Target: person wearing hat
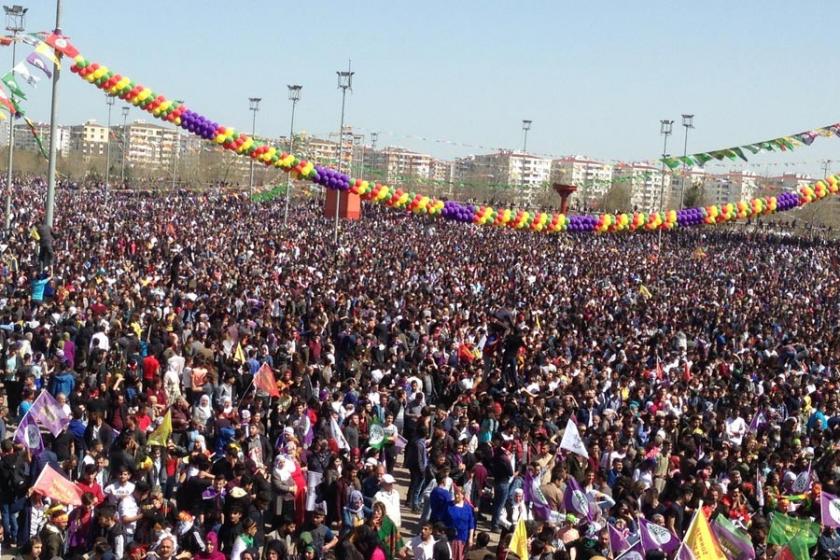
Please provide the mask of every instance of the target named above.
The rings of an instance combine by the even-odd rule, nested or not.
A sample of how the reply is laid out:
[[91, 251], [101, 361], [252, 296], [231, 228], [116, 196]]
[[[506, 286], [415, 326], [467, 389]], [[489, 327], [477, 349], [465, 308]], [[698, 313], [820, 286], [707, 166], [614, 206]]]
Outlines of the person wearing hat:
[[393, 522], [398, 529], [401, 525], [400, 498], [399, 492], [394, 488], [395, 480], [392, 474], [387, 473], [382, 476], [382, 488], [373, 496], [373, 503], [381, 503], [385, 506], [386, 514]]
[[66, 531], [69, 519], [66, 511], [62, 508], [56, 508], [50, 513], [48, 521], [40, 532], [39, 536], [43, 544], [43, 556], [47, 558], [63, 557], [66, 538]]

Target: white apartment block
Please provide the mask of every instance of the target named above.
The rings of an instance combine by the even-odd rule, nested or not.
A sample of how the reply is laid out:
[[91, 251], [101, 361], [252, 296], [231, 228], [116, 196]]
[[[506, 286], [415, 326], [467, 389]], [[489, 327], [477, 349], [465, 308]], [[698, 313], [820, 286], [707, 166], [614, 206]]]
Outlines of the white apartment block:
[[654, 212], [660, 210], [662, 188], [667, 197], [671, 183], [671, 175], [667, 171], [664, 176], [664, 188], [663, 184], [663, 176], [660, 168], [644, 163], [621, 163], [614, 166], [614, 177], [616, 182], [626, 182], [630, 189], [631, 195], [631, 203], [636, 210], [644, 212]]
[[613, 177], [613, 165], [589, 159], [582, 156], [568, 156], [552, 160], [551, 167], [551, 182], [573, 185], [578, 189], [575, 196], [587, 203], [594, 199], [601, 199], [607, 193], [611, 186]]
[[118, 126], [112, 127], [113, 133], [112, 156], [117, 152], [122, 157], [121, 150], [126, 149], [126, 164], [130, 167], [139, 166], [161, 168], [167, 168], [172, 165], [174, 156], [179, 152], [180, 136], [185, 136], [174, 128], [149, 123], [139, 120], [124, 126]]
[[375, 169], [384, 180], [390, 183], [398, 183], [403, 180], [413, 178], [419, 178], [428, 179], [432, 177], [433, 159], [430, 155], [415, 152], [399, 147], [388, 147], [367, 154], [368, 161], [367, 165]]
[[[96, 156], [105, 156], [107, 151], [108, 135], [108, 127], [99, 124], [94, 120], [88, 120], [83, 124], [70, 126], [70, 149], [80, 155], [85, 159]], [[119, 149], [118, 142], [114, 142], [112, 149]]]
[[[36, 141], [29, 127], [26, 123], [14, 124], [14, 146], [15, 150], [39, 151]], [[64, 158], [69, 157], [70, 151], [70, 128], [65, 126], [58, 126], [57, 149], [58, 155]], [[50, 138], [51, 136], [49, 123], [34, 122], [33, 126], [43, 145], [45, 151], [49, 151]]]
[[551, 159], [520, 152], [516, 152], [503, 150], [495, 153], [472, 156], [461, 160], [455, 164], [460, 180], [467, 182], [481, 182], [491, 185], [498, 185], [509, 186], [517, 189], [518, 197], [522, 202], [532, 202], [536, 192], [546, 186], [550, 180], [551, 168]]

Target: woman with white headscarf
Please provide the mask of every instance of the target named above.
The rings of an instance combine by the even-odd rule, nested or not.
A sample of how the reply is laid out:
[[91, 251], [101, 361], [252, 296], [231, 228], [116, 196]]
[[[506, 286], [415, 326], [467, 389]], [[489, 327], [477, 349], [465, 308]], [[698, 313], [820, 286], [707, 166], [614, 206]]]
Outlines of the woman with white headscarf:
[[196, 426], [204, 427], [213, 415], [213, 411], [210, 402], [210, 397], [204, 393], [200, 398], [199, 403], [194, 408], [192, 416], [192, 420], [198, 425]]

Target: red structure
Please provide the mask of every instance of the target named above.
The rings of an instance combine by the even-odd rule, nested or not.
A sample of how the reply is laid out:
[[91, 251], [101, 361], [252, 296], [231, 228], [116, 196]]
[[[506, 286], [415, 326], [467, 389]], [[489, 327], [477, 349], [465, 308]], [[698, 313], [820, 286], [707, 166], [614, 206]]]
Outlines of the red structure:
[[554, 183], [552, 186], [553, 190], [561, 197], [561, 211], [564, 215], [568, 213], [569, 202], [569, 198], [572, 194], [576, 192], [577, 187], [573, 185], [567, 185], [558, 183]]
[[330, 218], [335, 218], [335, 210], [336, 199], [340, 200], [339, 217], [345, 219], [356, 220], [360, 219], [361, 214], [360, 209], [360, 199], [359, 195], [327, 188], [324, 210], [324, 216]]

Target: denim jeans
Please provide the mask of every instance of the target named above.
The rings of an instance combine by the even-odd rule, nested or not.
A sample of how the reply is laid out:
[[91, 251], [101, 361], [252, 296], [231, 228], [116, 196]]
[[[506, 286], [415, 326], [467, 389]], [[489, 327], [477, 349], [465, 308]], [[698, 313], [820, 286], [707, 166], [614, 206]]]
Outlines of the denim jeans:
[[408, 491], [408, 506], [411, 508], [420, 508], [420, 496], [423, 488], [424, 472], [417, 469], [409, 469], [410, 473], [410, 483]]
[[2, 522], [4, 531], [7, 539], [15, 542], [19, 542], [19, 534], [18, 517], [20, 512], [23, 508], [25, 502], [25, 498], [19, 498], [13, 502], [0, 504], [0, 512], [2, 512]]
[[494, 499], [493, 514], [491, 524], [492, 527], [498, 527], [500, 517], [503, 510], [509, 497], [510, 483], [510, 479], [505, 479], [505, 480], [498, 482], [494, 485]]

